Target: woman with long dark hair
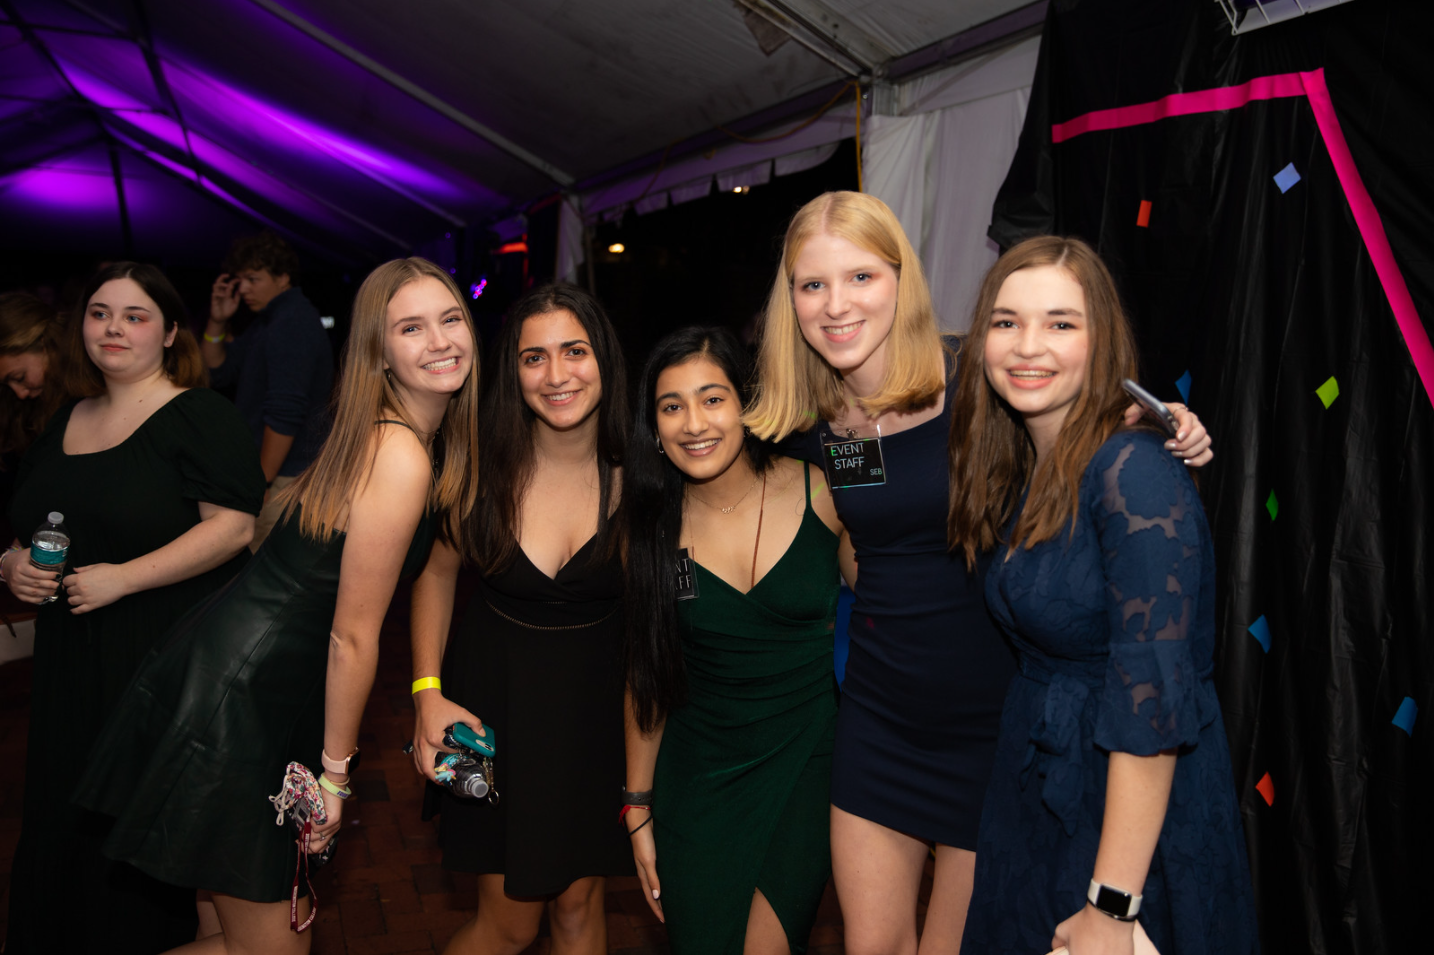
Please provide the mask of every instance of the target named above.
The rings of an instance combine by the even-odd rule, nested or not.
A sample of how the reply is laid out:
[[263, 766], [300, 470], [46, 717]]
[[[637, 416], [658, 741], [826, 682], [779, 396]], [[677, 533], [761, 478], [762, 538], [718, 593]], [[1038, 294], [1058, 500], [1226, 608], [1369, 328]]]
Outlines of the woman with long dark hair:
[[[42, 388], [80, 398], [56, 411], [19, 466], [9, 519], [18, 536], [0, 560], [0, 576], [19, 600], [38, 606], [23, 815], [12, 873], [7, 953], [47, 951], [78, 903], [131, 951], [156, 951], [195, 937], [194, 893], [178, 891], [100, 854], [110, 821], [70, 803], [76, 769], [93, 756], [95, 740], [146, 654], [193, 604], [211, 595], [242, 567], [265, 487], [257, 458], [234, 406], [210, 390], [197, 344], [186, 329], [183, 301], [163, 273], [152, 265], [123, 262], [104, 267], [88, 283], [65, 339], [67, 382], [56, 381], [62, 365], [47, 359]], [[65, 567], [58, 573], [31, 563], [30, 536], [51, 512], [61, 512], [71, 540]]]
[[1199, 497], [1188, 471], [1162, 449], [1163, 433], [1125, 426], [1122, 380], [1137, 375], [1136, 345], [1110, 274], [1093, 250], [1080, 240], [1046, 236], [1025, 240], [1000, 258], [983, 281], [955, 400], [950, 452], [952, 478], [965, 492], [950, 497], [949, 533], [958, 553], [973, 569], [980, 553], [997, 547], [984, 587], [989, 609], [1018, 652], [1021, 671], [1011, 681], [980, 828], [975, 883], [962, 951], [983, 955], [1066, 948], [1074, 955], [1130, 955], [1138, 922], [1160, 952], [1252, 955], [1259, 950], [1253, 898], [1225, 731], [1212, 679], [1215, 624], [1213, 545]]
[[[241, 573], [177, 624], [143, 665], [87, 758], [77, 800], [117, 819], [104, 851], [165, 882], [211, 893], [222, 930], [187, 947], [193, 953], [307, 953], [312, 934], [290, 930], [308, 915], [308, 899], [291, 900], [291, 890], [303, 887], [294, 830], [276, 823], [274, 798], [293, 760], [316, 772], [328, 821], [316, 827], [307, 849], [323, 853], [340, 829], [363, 711], [377, 668], [380, 627], [399, 579], [422, 568], [434, 536], [456, 541], [475, 500], [476, 342], [463, 298], [447, 272], [423, 258], [385, 262], [358, 289], [335, 402], [335, 423], [317, 459], [284, 492], [281, 522]], [[253, 457], [254, 444], [236, 441]]]
[[[440, 837], [445, 868], [478, 874], [478, 915], [453, 936], [448, 953], [515, 953], [532, 943], [549, 900], [555, 952], [605, 952], [604, 876], [631, 872], [632, 861], [616, 818], [622, 802], [621, 529], [612, 516], [619, 499], [626, 424], [625, 373], [617, 336], [597, 300], [573, 285], [555, 284], [532, 290], [514, 305], [489, 352], [480, 420], [480, 497], [473, 519], [465, 525], [463, 548], [439, 544], [413, 587], [415, 767], [432, 781], [446, 727], [462, 722], [481, 732], [487, 720], [496, 732], [496, 805], [432, 791], [428, 810], [441, 812]], [[462, 550], [473, 553], [478, 584], [453, 639], [448, 641]]]
[[775, 454], [772, 446], [746, 433], [741, 421], [753, 364], [744, 349], [725, 330], [691, 328], [672, 333], [657, 345], [644, 367], [623, 493], [628, 532], [628, 798], [635, 801], [623, 814], [648, 903], [665, 923], [676, 955], [803, 952], [830, 872], [829, 811], [832, 740], [836, 717], [833, 641], [840, 550], [848, 579], [855, 579], [849, 546], [819, 468]]

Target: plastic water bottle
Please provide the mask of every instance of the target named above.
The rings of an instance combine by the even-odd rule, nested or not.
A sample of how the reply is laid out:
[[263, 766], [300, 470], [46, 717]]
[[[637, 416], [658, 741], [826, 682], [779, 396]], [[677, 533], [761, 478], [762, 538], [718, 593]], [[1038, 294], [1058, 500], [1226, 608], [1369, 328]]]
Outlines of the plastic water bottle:
[[[32, 565], [43, 570], [63, 574], [71, 541], [63, 522], [63, 515], [59, 512], [50, 512], [47, 516], [47, 521], [38, 527], [32, 538], [30, 557]], [[59, 588], [57, 584], [55, 593], [43, 599], [42, 603], [51, 603], [57, 599]]]

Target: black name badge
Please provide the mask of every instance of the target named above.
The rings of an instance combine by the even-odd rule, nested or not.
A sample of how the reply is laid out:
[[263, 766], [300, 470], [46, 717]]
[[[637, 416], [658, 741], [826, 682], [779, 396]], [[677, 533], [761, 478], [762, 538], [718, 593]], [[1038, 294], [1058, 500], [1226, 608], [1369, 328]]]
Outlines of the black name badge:
[[886, 484], [886, 473], [883, 463], [880, 436], [866, 438], [854, 438], [841, 439], [823, 444], [822, 462], [829, 486], [834, 489]]
[[698, 588], [694, 564], [686, 548], [681, 548], [678, 553], [677, 563], [676, 600], [686, 600], [698, 597]]

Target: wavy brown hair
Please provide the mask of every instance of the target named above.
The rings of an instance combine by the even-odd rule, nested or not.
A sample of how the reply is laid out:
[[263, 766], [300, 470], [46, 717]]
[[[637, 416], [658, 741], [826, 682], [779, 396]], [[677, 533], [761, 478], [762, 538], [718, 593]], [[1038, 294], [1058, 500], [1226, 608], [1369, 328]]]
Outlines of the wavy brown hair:
[[0, 388], [0, 471], [4, 468], [4, 456], [21, 455], [43, 430], [50, 417], [69, 397], [64, 385], [62, 354], [66, 345], [66, 328], [57, 310], [32, 294], [21, 292], [0, 295], [0, 355], [17, 356], [27, 353], [42, 354], [46, 362], [45, 384], [40, 395], [22, 400], [9, 388]]
[[94, 397], [105, 393], [106, 385], [102, 372], [90, 359], [84, 345], [83, 330], [89, 302], [103, 285], [113, 280], [128, 279], [136, 283], [160, 310], [165, 333], [178, 326], [174, 341], [164, 351], [162, 371], [177, 387], [186, 389], [207, 386], [209, 378], [198, 344], [188, 327], [187, 311], [178, 292], [160, 269], [150, 263], [118, 262], [103, 267], [92, 277], [78, 301], [76, 312], [70, 324], [65, 364], [65, 388], [73, 398]]
[[[1129, 399], [1121, 387], [1121, 379], [1137, 377], [1138, 354], [1112, 276], [1095, 251], [1080, 239], [1038, 235], [1011, 248], [990, 269], [983, 280], [964, 351], [968, 358], [961, 366], [951, 418], [948, 537], [952, 550], [962, 549], [968, 568], [975, 568], [977, 553], [995, 548], [1014, 512], [1023, 489], [1029, 488], [1024, 508], [1009, 536], [1009, 545], [1029, 548], [1056, 535], [1077, 513], [1082, 475], [1097, 450], [1120, 427]], [[1051, 453], [1037, 467], [1034, 447], [1019, 415], [991, 388], [984, 369], [984, 352], [996, 299], [1006, 278], [1019, 270], [1049, 266], [1063, 268], [1083, 288], [1086, 306], [1088, 353], [1084, 386], [1064, 421]]]
[[374, 421], [395, 415], [418, 431], [384, 370], [384, 338], [389, 303], [403, 286], [426, 276], [442, 282], [457, 303], [474, 342], [469, 375], [460, 390], [450, 400], [433, 445], [436, 478], [429, 494], [429, 508], [445, 515], [439, 531], [444, 540], [462, 546], [461, 526], [472, 510], [477, 497], [477, 414], [479, 395], [478, 342], [465, 300], [448, 271], [423, 258], [392, 260], [376, 268], [361, 284], [354, 302], [350, 332], [341, 357], [340, 378], [333, 402], [334, 425], [317, 458], [294, 482], [279, 493], [286, 515], [300, 504], [300, 530], [314, 539], [327, 540], [336, 532], [360, 480], [377, 455]]
[[845, 406], [840, 374], [808, 344], [802, 334], [793, 302], [794, 267], [807, 241], [818, 235], [839, 237], [879, 256], [898, 272], [896, 313], [885, 347], [886, 369], [880, 391], [860, 401], [867, 414], [874, 416], [887, 411], [910, 412], [937, 400], [946, 385], [939, 326], [920, 261], [895, 215], [879, 198], [858, 192], [828, 192], [807, 203], [795, 215], [786, 233], [782, 258], [767, 303], [758, 356], [758, 381], [754, 401], [742, 418], [755, 436], [778, 442], [794, 431], [808, 431], [819, 419], [833, 420]]

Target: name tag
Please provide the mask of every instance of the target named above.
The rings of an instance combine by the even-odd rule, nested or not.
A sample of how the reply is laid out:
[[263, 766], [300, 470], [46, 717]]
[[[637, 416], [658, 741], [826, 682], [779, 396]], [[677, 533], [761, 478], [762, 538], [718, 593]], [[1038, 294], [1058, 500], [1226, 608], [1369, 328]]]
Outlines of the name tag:
[[883, 462], [879, 432], [876, 437], [866, 438], [853, 437], [823, 442], [822, 462], [828, 485], [833, 489], [880, 485], [886, 484], [886, 474]]
[[685, 600], [697, 598], [699, 595], [694, 563], [690, 557], [687, 549], [683, 548], [678, 551], [677, 565], [676, 600]]

